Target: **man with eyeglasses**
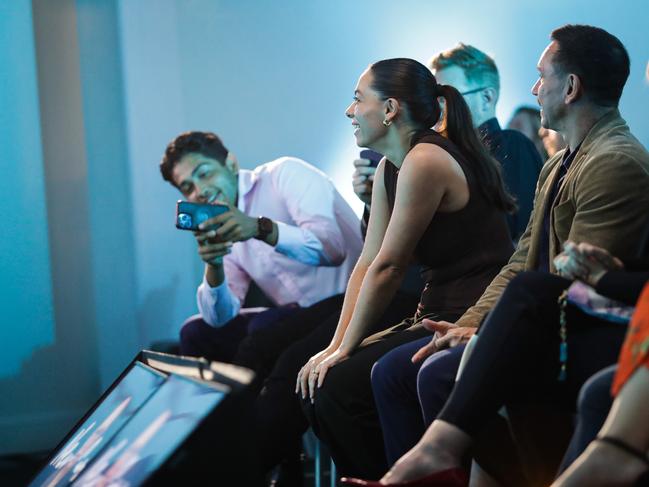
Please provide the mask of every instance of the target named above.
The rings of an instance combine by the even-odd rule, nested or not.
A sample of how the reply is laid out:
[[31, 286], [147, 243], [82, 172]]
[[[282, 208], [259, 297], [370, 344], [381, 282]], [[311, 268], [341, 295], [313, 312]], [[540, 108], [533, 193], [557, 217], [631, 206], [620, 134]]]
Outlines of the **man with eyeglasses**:
[[453, 86], [462, 94], [471, 112], [473, 123], [480, 135], [481, 139], [492, 155], [501, 163], [505, 182], [509, 191], [517, 198], [518, 212], [509, 216], [508, 221], [513, 239], [517, 241], [525, 229], [531, 212], [536, 184], [543, 163], [533, 143], [520, 132], [512, 130], [502, 130], [496, 118], [496, 107], [499, 97], [500, 83], [498, 70], [494, 61], [491, 57], [473, 46], [460, 43], [451, 49], [435, 55], [429, 62], [429, 67], [436, 77], [439, 83]]

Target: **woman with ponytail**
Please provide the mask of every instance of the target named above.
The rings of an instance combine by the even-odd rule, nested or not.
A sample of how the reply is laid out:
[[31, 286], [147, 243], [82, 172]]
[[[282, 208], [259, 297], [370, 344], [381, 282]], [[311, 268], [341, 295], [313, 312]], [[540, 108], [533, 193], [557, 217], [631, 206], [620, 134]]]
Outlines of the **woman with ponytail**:
[[[370, 377], [371, 366], [387, 352], [401, 345], [423, 338], [430, 340], [430, 334], [421, 324], [425, 318], [453, 321], [472, 305], [511, 255], [513, 249], [504, 215], [515, 206], [504, 188], [498, 163], [483, 148], [473, 127], [469, 110], [461, 95], [452, 87], [439, 85], [431, 72], [423, 65], [411, 59], [388, 59], [371, 64], [360, 77], [346, 114], [351, 121], [358, 146], [371, 148], [385, 155], [378, 167], [374, 179], [370, 218], [364, 248], [350, 279], [338, 325], [329, 345], [310, 359], [298, 373], [296, 391], [303, 400], [304, 410], [316, 434], [327, 444], [340, 473], [377, 479], [386, 469], [381, 430], [373, 398]], [[395, 293], [412, 258], [421, 265], [425, 285], [415, 316], [395, 326], [384, 322], [384, 332], [368, 336]]]

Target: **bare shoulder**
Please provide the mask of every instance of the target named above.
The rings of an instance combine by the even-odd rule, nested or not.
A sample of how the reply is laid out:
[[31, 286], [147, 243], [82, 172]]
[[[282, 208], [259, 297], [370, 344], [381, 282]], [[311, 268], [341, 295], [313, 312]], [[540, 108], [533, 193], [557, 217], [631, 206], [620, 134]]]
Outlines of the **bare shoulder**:
[[408, 153], [405, 158], [401, 170], [401, 175], [405, 172], [434, 177], [452, 176], [462, 172], [461, 168], [456, 160], [445, 150], [435, 144], [423, 143], [418, 143]]

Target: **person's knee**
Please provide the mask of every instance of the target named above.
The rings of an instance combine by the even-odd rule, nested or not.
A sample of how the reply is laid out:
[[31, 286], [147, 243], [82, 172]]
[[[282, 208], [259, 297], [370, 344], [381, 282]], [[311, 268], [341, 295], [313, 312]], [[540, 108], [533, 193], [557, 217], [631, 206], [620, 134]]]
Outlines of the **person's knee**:
[[399, 382], [400, 370], [400, 365], [395, 358], [394, 354], [388, 353], [376, 362], [374, 364], [371, 370], [370, 376], [373, 393], [377, 396], [389, 395], [395, 384]]
[[509, 290], [526, 291], [528, 292], [533, 291], [539, 287], [544, 282], [547, 277], [547, 274], [539, 272], [522, 272], [516, 275], [510, 282], [508, 286]]
[[346, 383], [340, 380], [340, 375], [336, 369], [330, 369], [321, 387], [316, 388], [312, 407], [313, 413], [319, 423], [326, 422], [328, 418], [337, 416], [339, 411], [344, 408], [344, 404], [349, 398], [351, 393], [346, 387]]
[[523, 294], [537, 295], [547, 293], [549, 284], [550, 285], [562, 283], [565, 279], [555, 275], [544, 272], [532, 271], [525, 271], [517, 274], [510, 282], [507, 287], [508, 292], [515, 292]]
[[184, 322], [181, 328], [180, 333], [180, 337], [181, 343], [190, 343], [194, 342], [199, 341], [201, 337], [204, 332], [204, 328], [209, 325], [205, 324], [200, 315], [193, 315]]
[[459, 364], [464, 347], [457, 347], [450, 349], [441, 351], [434, 354], [426, 360], [420, 369], [417, 375], [417, 391], [420, 404], [423, 415], [427, 423], [431, 422], [441, 410], [446, 402], [454, 385]]
[[610, 390], [615, 373], [617, 367], [613, 366], [605, 369], [599, 372], [586, 381], [582, 387], [578, 399], [578, 410], [581, 415], [598, 415], [607, 414], [612, 404], [613, 400]]

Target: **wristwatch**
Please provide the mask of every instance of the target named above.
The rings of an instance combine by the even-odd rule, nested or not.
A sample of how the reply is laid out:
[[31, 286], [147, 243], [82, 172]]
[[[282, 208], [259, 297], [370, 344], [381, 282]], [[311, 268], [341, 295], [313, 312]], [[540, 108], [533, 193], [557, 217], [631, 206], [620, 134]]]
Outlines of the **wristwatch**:
[[257, 220], [257, 230], [258, 234], [255, 238], [261, 240], [265, 240], [273, 231], [273, 224], [272, 220], [266, 217], [260, 216]]

